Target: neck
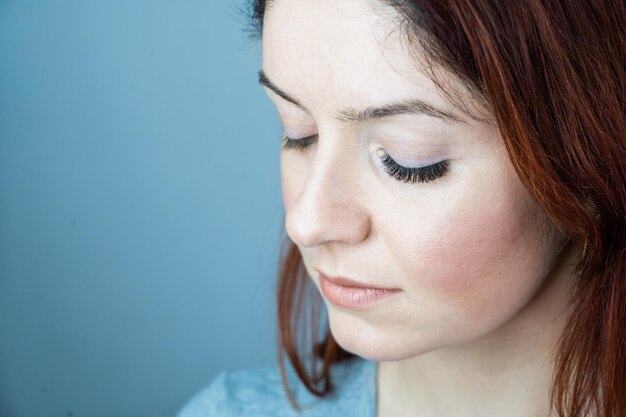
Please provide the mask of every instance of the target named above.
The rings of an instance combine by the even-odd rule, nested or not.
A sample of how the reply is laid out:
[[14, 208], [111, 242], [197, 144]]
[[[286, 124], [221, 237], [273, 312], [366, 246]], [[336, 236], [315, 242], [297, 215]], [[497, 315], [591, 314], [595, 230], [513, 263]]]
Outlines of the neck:
[[524, 308], [513, 318], [492, 332], [469, 343], [441, 348], [404, 360], [378, 363], [378, 415], [440, 417], [460, 416], [465, 417], [508, 417], [549, 416], [549, 392], [552, 380], [554, 348], [565, 323], [567, 308], [572, 288], [575, 256], [579, 248], [575, 245], [568, 245], [558, 257], [553, 269], [541, 288]]

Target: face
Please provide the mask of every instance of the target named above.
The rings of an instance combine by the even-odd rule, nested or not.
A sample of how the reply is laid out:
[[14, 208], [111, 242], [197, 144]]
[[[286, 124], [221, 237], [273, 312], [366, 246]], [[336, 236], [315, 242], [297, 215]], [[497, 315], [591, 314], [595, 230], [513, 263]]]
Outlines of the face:
[[[471, 119], [447, 101], [424, 72], [418, 55], [411, 52], [398, 27], [393, 9], [361, 0], [316, 1], [310, 0], [276, 0], [266, 13], [263, 36], [263, 67], [266, 90], [277, 109], [286, 135], [294, 146], [281, 151], [281, 174], [287, 233], [301, 251], [305, 267], [316, 286], [321, 290], [320, 274], [345, 277], [372, 286], [400, 289], [395, 295], [359, 308], [344, 307], [324, 297], [332, 333], [343, 349], [372, 360], [393, 360], [406, 358], [444, 346], [467, 342], [489, 333], [515, 316], [538, 290], [563, 239], [526, 192], [513, 169], [496, 125]], [[463, 94], [462, 84], [455, 86]]]

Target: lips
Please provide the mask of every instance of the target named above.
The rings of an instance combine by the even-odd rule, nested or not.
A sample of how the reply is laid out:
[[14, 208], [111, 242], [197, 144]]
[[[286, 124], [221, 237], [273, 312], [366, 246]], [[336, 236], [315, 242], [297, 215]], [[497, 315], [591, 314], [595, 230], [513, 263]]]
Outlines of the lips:
[[398, 288], [386, 288], [363, 283], [344, 277], [331, 277], [324, 274], [320, 270], [316, 269], [319, 274], [320, 289], [327, 300], [336, 305], [347, 308], [358, 309], [367, 307], [378, 302], [392, 297], [403, 291]]

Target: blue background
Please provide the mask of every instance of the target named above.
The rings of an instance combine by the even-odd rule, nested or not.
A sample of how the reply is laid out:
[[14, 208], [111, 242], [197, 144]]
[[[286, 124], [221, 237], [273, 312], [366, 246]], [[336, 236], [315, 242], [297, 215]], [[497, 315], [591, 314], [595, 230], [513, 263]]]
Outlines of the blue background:
[[261, 45], [246, 39], [245, 16], [238, 11], [244, 0], [131, 1], [127, 0], [0, 1], [0, 415], [12, 417], [162, 417], [171, 416], [220, 369], [234, 369], [275, 364], [274, 292], [280, 241], [284, 235], [279, 166], [279, 120], [256, 78], [261, 64]]

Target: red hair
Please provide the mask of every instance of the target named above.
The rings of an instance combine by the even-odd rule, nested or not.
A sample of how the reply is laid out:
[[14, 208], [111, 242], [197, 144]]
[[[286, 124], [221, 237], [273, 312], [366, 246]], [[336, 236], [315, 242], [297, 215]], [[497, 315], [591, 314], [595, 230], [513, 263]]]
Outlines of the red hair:
[[[626, 9], [624, 0], [518, 0], [513, 2], [493, 0], [384, 0], [400, 12], [402, 28], [422, 56], [459, 79], [493, 116], [517, 174], [531, 196], [570, 239], [586, 247], [576, 268], [576, 281], [566, 325], [558, 341], [550, 400], [559, 417], [626, 417]], [[285, 355], [309, 391], [321, 397], [333, 389], [329, 369], [333, 363], [354, 356], [337, 345], [327, 326], [321, 340], [318, 334], [323, 311], [322, 302], [304, 268], [298, 248], [287, 237], [281, 256], [278, 290], [279, 355], [283, 376]], [[252, 4], [253, 20], [260, 32], [267, 1], [257, 0]], [[443, 87], [433, 72], [432, 77], [438, 86]]]

